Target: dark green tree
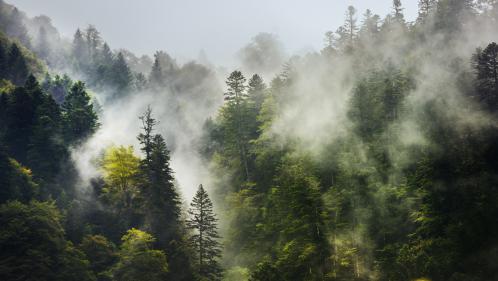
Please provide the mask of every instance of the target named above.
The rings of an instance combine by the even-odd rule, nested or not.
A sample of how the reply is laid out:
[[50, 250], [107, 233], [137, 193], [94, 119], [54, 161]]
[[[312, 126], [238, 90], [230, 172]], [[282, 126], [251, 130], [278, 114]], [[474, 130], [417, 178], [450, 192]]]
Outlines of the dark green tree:
[[98, 126], [98, 118], [94, 110], [90, 97], [86, 91], [84, 83], [80, 81], [74, 83], [64, 101], [62, 105], [63, 113], [65, 139], [70, 144], [81, 141], [93, 134]]
[[64, 239], [64, 231], [60, 223], [61, 215], [55, 206], [51, 203], [42, 203], [33, 201], [27, 205], [14, 201], [0, 206], [0, 222], [2, 226], [0, 233], [0, 279], [5, 280], [34, 280], [49, 281], [75, 280], [94, 281], [95, 277], [89, 268], [89, 262], [83, 254]]
[[484, 50], [478, 49], [473, 59], [476, 75], [477, 91], [476, 95], [478, 99], [485, 107], [493, 111], [498, 110], [498, 45], [493, 42], [487, 46]]
[[221, 238], [218, 233], [217, 220], [216, 216], [213, 210], [213, 204], [201, 183], [191, 203], [191, 207], [189, 211], [190, 218], [186, 222], [188, 229], [193, 230], [194, 233], [190, 239], [191, 246], [196, 249], [198, 261], [197, 260], [198, 272], [202, 279], [203, 280], [221, 280], [222, 274], [222, 270], [218, 262], [221, 257], [221, 244], [217, 241]]

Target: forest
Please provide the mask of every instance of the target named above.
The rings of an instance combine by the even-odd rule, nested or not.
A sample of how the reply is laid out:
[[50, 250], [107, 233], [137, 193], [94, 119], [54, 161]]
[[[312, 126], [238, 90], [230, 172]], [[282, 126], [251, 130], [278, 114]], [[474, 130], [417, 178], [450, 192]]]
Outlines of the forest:
[[72, 38], [63, 37], [49, 16], [30, 17], [16, 6], [0, 0], [0, 280], [9, 281], [320, 281], [498, 281], [498, 43], [498, 0], [418, 0], [418, 17], [412, 21], [405, 19], [403, 1], [393, 0], [391, 12], [382, 16], [350, 6], [345, 12], [343, 25], [324, 34], [322, 50], [287, 57], [279, 53], [279, 41], [273, 34], [259, 33], [241, 51], [240, 68], [224, 70], [201, 58], [181, 63], [161, 49], [152, 56], [137, 55], [126, 49], [112, 49], [96, 27], [91, 24], [75, 30]]

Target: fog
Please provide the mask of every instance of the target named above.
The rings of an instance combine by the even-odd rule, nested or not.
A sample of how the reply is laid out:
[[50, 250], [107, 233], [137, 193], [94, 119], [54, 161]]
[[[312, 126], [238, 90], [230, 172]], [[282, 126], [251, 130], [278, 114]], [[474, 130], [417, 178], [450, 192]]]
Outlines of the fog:
[[[375, 14], [386, 15], [391, 11], [392, 1], [386, 0], [379, 1], [363, 0], [340, 0], [287, 1], [283, 0], [271, 1], [258, 0], [252, 1], [238, 1], [222, 0], [210, 1], [190, 0], [186, 1], [168, 0], [154, 0], [138, 1], [134, 0], [78, 1], [52, 0], [48, 1], [26, 0], [13, 0], [8, 2], [14, 4], [31, 16], [43, 14], [51, 16], [54, 24], [64, 36], [71, 37], [77, 28], [93, 24], [99, 29], [110, 45], [116, 48], [128, 48], [138, 55], [145, 54], [152, 55], [157, 49], [163, 49], [183, 62], [198, 57], [199, 52], [203, 49], [214, 64], [234, 68], [237, 64], [237, 55], [240, 48], [248, 43], [256, 34], [263, 32], [275, 34], [283, 43], [287, 53], [292, 54], [312, 50], [319, 51], [323, 46], [323, 34], [329, 29], [335, 30], [342, 22], [348, 5], [354, 5], [361, 15], [366, 9], [371, 9]], [[417, 1], [404, 1], [405, 15], [408, 20], [415, 20], [417, 13]]]

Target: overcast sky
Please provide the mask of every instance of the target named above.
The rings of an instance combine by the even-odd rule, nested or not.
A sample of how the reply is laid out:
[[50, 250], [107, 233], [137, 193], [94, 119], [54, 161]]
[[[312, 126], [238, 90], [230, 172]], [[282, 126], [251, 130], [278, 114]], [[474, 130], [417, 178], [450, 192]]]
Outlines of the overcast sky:
[[[276, 34], [283, 43], [288, 53], [294, 53], [310, 49], [319, 50], [323, 45], [323, 34], [328, 30], [334, 30], [343, 23], [345, 11], [348, 5], [354, 5], [358, 10], [359, 16], [368, 8], [383, 17], [390, 12], [392, 0], [211, 0], [42, 0], [6, 0], [6, 2], [16, 5], [30, 16], [44, 14], [52, 18], [54, 24], [64, 36], [72, 36], [77, 27], [84, 27], [89, 24], [94, 24], [113, 49], [126, 48], [138, 54], [152, 54], [155, 50], [162, 49], [182, 60], [188, 58], [196, 58], [202, 48], [210, 60], [217, 64], [229, 64], [237, 51], [259, 32], [268, 32]], [[407, 20], [413, 20], [417, 13], [417, 0], [403, 0]]]

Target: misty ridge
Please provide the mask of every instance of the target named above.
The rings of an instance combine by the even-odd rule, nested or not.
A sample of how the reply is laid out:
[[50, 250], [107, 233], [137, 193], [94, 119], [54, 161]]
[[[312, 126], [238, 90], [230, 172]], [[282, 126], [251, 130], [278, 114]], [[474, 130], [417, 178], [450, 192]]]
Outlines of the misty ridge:
[[62, 37], [48, 14], [31, 17], [11, 4], [0, 1], [0, 280], [129, 281], [154, 280], [292, 281], [297, 280], [498, 281], [498, 37], [498, 0], [419, 0], [418, 18], [411, 22], [405, 19], [403, 1], [393, 0], [390, 14], [379, 15], [350, 6], [344, 13], [344, 23], [323, 35], [323, 49], [299, 54], [288, 53], [278, 35], [260, 32], [236, 52], [236, 69], [229, 69], [209, 59], [209, 54], [201, 51], [197, 59], [180, 62], [162, 49], [151, 55], [138, 55], [126, 49], [113, 49], [94, 25], [79, 27], [72, 38]]

